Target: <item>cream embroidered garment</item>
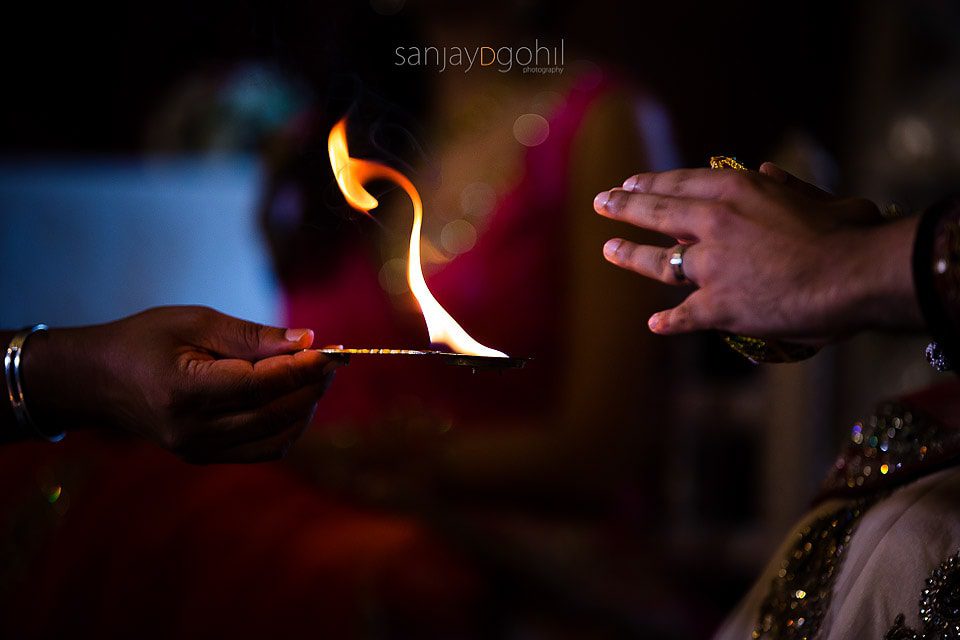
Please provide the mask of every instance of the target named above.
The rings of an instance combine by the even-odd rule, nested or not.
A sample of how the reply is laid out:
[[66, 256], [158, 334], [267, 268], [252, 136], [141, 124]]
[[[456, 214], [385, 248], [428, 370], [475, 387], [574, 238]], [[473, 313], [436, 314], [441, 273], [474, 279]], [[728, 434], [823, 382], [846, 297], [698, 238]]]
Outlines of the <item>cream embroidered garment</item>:
[[905, 404], [887, 404], [868, 420], [854, 425], [848, 446], [826, 484], [827, 497], [802, 518], [747, 596], [716, 634], [718, 640], [757, 638], [879, 639], [960, 640], [960, 466], [952, 466], [960, 449], [960, 431], [946, 426]]

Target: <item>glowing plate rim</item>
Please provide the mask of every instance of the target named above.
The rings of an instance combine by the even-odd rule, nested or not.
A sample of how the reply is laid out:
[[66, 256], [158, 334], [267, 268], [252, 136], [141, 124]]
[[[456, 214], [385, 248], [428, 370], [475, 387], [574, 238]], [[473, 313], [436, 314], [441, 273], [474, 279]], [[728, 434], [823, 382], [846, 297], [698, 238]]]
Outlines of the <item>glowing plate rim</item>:
[[520, 357], [504, 357], [472, 355], [426, 349], [353, 348], [324, 348], [316, 350], [326, 355], [343, 359], [347, 364], [353, 356], [394, 356], [437, 359], [448, 365], [474, 368], [501, 369], [516, 369], [523, 368], [530, 358]]

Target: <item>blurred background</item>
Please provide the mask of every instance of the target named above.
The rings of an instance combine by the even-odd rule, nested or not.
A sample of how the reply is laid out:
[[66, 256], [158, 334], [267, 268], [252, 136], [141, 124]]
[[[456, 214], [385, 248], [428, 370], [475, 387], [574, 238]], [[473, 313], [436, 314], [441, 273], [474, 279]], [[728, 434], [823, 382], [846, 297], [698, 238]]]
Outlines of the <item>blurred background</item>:
[[[679, 293], [617, 272], [602, 262], [600, 246], [618, 231], [592, 214], [592, 196], [640, 170], [706, 165], [710, 155], [731, 154], [752, 168], [769, 159], [827, 189], [917, 211], [956, 188], [960, 162], [960, 6], [948, 0], [772, 3], [756, 2], [495, 2], [467, 8], [429, 0], [366, 0], [337, 7], [305, 2], [175, 2], [110, 7], [8, 6], [2, 49], [6, 91], [0, 114], [0, 325], [101, 323], [158, 304], [205, 304], [247, 319], [315, 328], [319, 342], [362, 347], [425, 347], [429, 339], [403, 278], [409, 203], [385, 185], [374, 222], [345, 205], [328, 166], [325, 134], [347, 114], [352, 155], [382, 160], [411, 176], [425, 200], [425, 271], [438, 299], [483, 343], [534, 359], [527, 369], [498, 375], [357, 360], [339, 374], [308, 435], [275, 470], [297, 485], [296, 516], [341, 536], [308, 538], [286, 550], [287, 580], [223, 600], [234, 617], [294, 590], [309, 604], [279, 621], [278, 637], [297, 629], [364, 637], [689, 638], [706, 636], [735, 604], [814, 495], [848, 426], [881, 399], [930, 382], [921, 336], [860, 336], [800, 364], [753, 367], [728, 350], [715, 334], [655, 340], [644, 328], [648, 314], [677, 302]], [[397, 65], [396, 47], [529, 46], [535, 41], [565, 48], [561, 74]], [[140, 593], [162, 593], [151, 572], [185, 548], [204, 558], [218, 550], [184, 523], [179, 546], [153, 550]], [[123, 505], [88, 505], [78, 490], [73, 502], [43, 522], [50, 531]], [[142, 517], [162, 519], [179, 508], [169, 489]], [[218, 472], [211, 469], [175, 490], [194, 497]], [[171, 601], [181, 623], [206, 615]], [[77, 461], [63, 455], [45, 472], [62, 473]], [[193, 473], [164, 458], [164, 477]], [[271, 517], [312, 532], [284, 511]], [[257, 519], [256, 505], [237, 500], [249, 519]], [[24, 547], [8, 541], [5, 552], [19, 559]], [[270, 558], [274, 545], [244, 551]], [[227, 493], [240, 474], [219, 477]], [[239, 535], [281, 536], [245, 528]]]

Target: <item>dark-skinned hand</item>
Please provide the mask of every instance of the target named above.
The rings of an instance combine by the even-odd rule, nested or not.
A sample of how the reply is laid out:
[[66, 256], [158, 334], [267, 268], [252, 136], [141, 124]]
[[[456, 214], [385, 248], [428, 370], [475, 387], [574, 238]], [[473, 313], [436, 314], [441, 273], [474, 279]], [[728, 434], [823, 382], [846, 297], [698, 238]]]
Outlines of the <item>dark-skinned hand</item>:
[[192, 463], [251, 462], [281, 458], [308, 426], [318, 401], [331, 382], [337, 364], [318, 352], [306, 350], [313, 342], [313, 333], [307, 329], [287, 330], [240, 320], [207, 308], [183, 306], [155, 308], [108, 324], [79, 328], [57, 329], [32, 335], [24, 349], [23, 376], [26, 397], [34, 418], [48, 433], [79, 425], [112, 427], [141, 435]]

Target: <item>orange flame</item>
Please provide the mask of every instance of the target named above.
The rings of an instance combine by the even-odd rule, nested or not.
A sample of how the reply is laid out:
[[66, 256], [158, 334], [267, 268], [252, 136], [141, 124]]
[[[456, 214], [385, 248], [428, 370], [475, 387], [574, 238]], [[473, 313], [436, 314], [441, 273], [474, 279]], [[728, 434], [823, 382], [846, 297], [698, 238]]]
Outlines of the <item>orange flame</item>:
[[350, 205], [365, 214], [379, 205], [377, 199], [366, 191], [363, 184], [378, 179], [390, 181], [401, 187], [412, 201], [414, 216], [410, 239], [407, 272], [407, 277], [410, 288], [419, 305], [426, 322], [431, 342], [445, 344], [454, 352], [478, 356], [507, 357], [505, 353], [485, 346], [473, 339], [439, 303], [428, 288], [423, 275], [421, 264], [421, 231], [423, 218], [422, 201], [415, 187], [403, 174], [386, 165], [349, 156], [346, 133], [346, 118], [342, 118], [331, 130], [328, 139], [328, 147], [332, 169], [341, 191]]

